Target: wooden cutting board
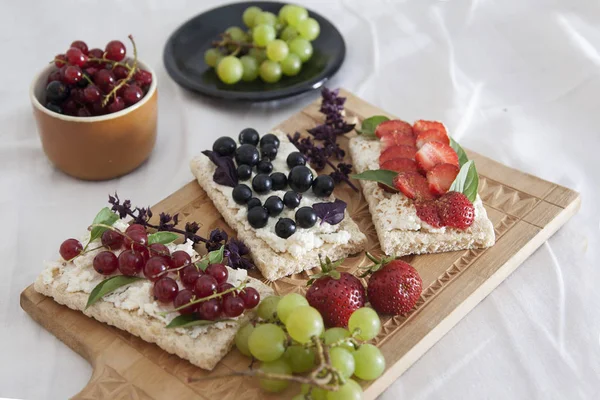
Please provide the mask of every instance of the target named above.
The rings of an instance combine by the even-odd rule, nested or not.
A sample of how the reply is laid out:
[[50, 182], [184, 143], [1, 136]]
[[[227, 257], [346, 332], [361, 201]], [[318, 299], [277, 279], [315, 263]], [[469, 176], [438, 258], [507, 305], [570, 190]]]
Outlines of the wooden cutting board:
[[[415, 308], [407, 317], [382, 317], [382, 333], [375, 340], [387, 360], [387, 369], [377, 381], [364, 383], [365, 399], [373, 399], [382, 392], [512, 272], [578, 210], [580, 203], [579, 193], [508, 167], [473, 152], [468, 152], [470, 158], [475, 160], [480, 176], [479, 192], [496, 231], [496, 245], [487, 249], [405, 257], [419, 272], [423, 281], [423, 293]], [[37, 293], [31, 285], [21, 293], [21, 306], [34, 319], [90, 362], [95, 370], [86, 387], [74, 399], [218, 399], [222, 400], [291, 398], [300, 391], [297, 387], [292, 387], [282, 394], [268, 396], [259, 389], [255, 379], [239, 377], [187, 383], [188, 377], [198, 377], [248, 369], [249, 360], [233, 350], [209, 373], [134, 336], [96, 321], [56, 303], [51, 299]], [[183, 223], [189, 220], [200, 222], [202, 235], [218, 226], [232, 233], [199, 185], [194, 180], [152, 208], [156, 216], [160, 211], [180, 214]], [[335, 195], [347, 202], [349, 212], [369, 239], [368, 250], [380, 254], [376, 235], [364, 197], [343, 185], [336, 189]], [[277, 127], [289, 133], [302, 132], [322, 122], [323, 118], [318, 111], [319, 106], [316, 101]], [[341, 91], [347, 97], [346, 108], [348, 116], [363, 118], [379, 114], [390, 115], [347, 92]], [[303, 293], [308, 274], [304, 272], [269, 283], [280, 295], [293, 291]], [[343, 268], [351, 272], [368, 263], [363, 254], [346, 259]], [[341, 138], [342, 144], [347, 145], [348, 138]], [[145, 199], [131, 199], [140, 203]]]

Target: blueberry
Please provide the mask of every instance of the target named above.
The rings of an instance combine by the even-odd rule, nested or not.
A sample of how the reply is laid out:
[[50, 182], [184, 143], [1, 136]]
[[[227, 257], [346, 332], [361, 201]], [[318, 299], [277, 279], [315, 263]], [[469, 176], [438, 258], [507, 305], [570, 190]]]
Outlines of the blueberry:
[[236, 150], [237, 144], [232, 138], [225, 136], [219, 138], [214, 142], [213, 146], [213, 150], [217, 153], [222, 156], [233, 156]]
[[238, 166], [237, 171], [238, 178], [243, 181], [248, 179], [251, 177], [252, 173], [252, 167], [248, 165], [242, 164]]
[[248, 144], [241, 144], [235, 152], [235, 158], [237, 165], [245, 164], [247, 165], [254, 166], [258, 164], [259, 160], [259, 154], [258, 150], [255, 146]]
[[63, 113], [62, 109], [59, 105], [49, 102], [46, 104], [46, 108], [50, 110], [51, 111], [61, 114]]
[[255, 197], [252, 197], [247, 203], [248, 210], [255, 207], [260, 206], [262, 205], [261, 200]]
[[261, 157], [264, 159], [273, 160], [275, 159], [277, 155], [278, 149], [274, 144], [267, 144], [263, 146], [261, 146]]
[[297, 192], [301, 193], [305, 192], [310, 189], [313, 181], [313, 175], [311, 171], [308, 167], [304, 166], [294, 166], [291, 170], [288, 176], [288, 183], [291, 189]]
[[317, 221], [317, 217], [316, 213], [312, 207], [305, 206], [300, 208], [296, 211], [295, 216], [296, 223], [299, 227], [304, 228], [310, 228], [315, 225]]
[[270, 175], [272, 180], [272, 190], [283, 190], [286, 188], [287, 184], [287, 177], [284, 173], [280, 172], [275, 172]]
[[276, 223], [275, 227], [275, 231], [276, 235], [284, 239], [288, 238], [295, 233], [296, 229], [296, 224], [292, 219], [288, 218], [280, 218], [278, 222]]
[[286, 160], [287, 165], [290, 169], [296, 166], [300, 165], [304, 165], [306, 164], [306, 160], [302, 154], [302, 153], [296, 151], [289, 154]]
[[263, 159], [258, 163], [257, 167], [257, 171], [260, 173], [270, 174], [273, 170], [273, 166], [271, 162], [265, 159]]
[[265, 135], [260, 139], [260, 146], [263, 147], [268, 144], [273, 144], [278, 148], [279, 148], [280, 142], [279, 138], [275, 135], [270, 133]]
[[284, 196], [283, 201], [285, 205], [289, 208], [293, 209], [297, 207], [300, 203], [302, 196], [302, 195], [296, 192], [292, 191], [287, 191]]
[[240, 144], [249, 144], [254, 146], [258, 145], [259, 141], [259, 134], [255, 129], [251, 128], [245, 128], [240, 132], [239, 136], [239, 140]]
[[320, 175], [313, 181], [312, 185], [313, 193], [318, 197], [327, 197], [331, 195], [334, 189], [335, 183], [332, 177], [328, 175]]
[[59, 81], [52, 81], [47, 85], [46, 90], [46, 101], [54, 103], [58, 103], [64, 100], [68, 97], [69, 93], [69, 88], [63, 83]]
[[254, 207], [248, 210], [248, 216], [247, 214], [249, 224], [255, 229], [262, 228], [267, 225], [268, 219], [269, 217], [267, 209], [264, 207]]
[[264, 207], [268, 210], [269, 216], [274, 217], [278, 215], [283, 211], [284, 205], [282, 199], [277, 196], [271, 196], [265, 200]]
[[232, 192], [232, 196], [234, 201], [238, 204], [242, 205], [247, 203], [252, 197], [252, 190], [247, 185], [243, 184], [237, 184], [239, 185], [235, 186]]
[[255, 192], [259, 194], [267, 193], [271, 190], [272, 186], [272, 181], [269, 175], [263, 174], [257, 174], [252, 181], [252, 187]]

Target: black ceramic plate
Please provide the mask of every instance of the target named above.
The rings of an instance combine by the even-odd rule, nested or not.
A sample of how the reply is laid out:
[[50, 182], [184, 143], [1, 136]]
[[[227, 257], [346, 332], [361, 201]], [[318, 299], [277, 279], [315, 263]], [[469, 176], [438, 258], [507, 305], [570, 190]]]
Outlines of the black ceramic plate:
[[339, 70], [345, 56], [345, 43], [339, 31], [326, 19], [309, 9], [309, 16], [317, 20], [320, 25], [320, 36], [312, 43], [314, 51], [310, 60], [303, 64], [301, 72], [295, 77], [283, 77], [279, 82], [272, 84], [265, 83], [258, 78], [255, 82], [239, 82], [233, 85], [224, 84], [218, 78], [214, 69], [207, 66], [204, 61], [204, 54], [214, 40], [218, 39], [218, 35], [230, 26], [244, 27], [242, 19], [243, 11], [248, 7], [254, 5], [276, 14], [285, 3], [273, 2], [250, 2], [231, 4], [210, 10], [189, 20], [174, 32], [167, 42], [164, 52], [164, 63], [169, 74], [181, 86], [208, 96], [225, 99], [249, 101], [265, 101], [290, 97], [309, 90], [318, 88]]

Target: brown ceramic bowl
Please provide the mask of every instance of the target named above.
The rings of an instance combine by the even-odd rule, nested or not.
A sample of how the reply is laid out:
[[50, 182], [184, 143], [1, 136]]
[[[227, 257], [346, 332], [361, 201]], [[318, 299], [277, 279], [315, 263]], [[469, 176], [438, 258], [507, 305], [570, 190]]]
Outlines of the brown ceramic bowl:
[[104, 180], [127, 174], [142, 164], [149, 156], [155, 144], [157, 129], [157, 81], [155, 72], [147, 65], [138, 61], [140, 67], [152, 73], [153, 79], [148, 92], [140, 102], [117, 113], [91, 117], [76, 117], [59, 114], [48, 110], [44, 105], [44, 92], [49, 73], [56, 69], [53, 64], [45, 68], [36, 76], [30, 88], [30, 97], [37, 125], [44, 151], [52, 163], [58, 168], [69, 175], [86, 180]]

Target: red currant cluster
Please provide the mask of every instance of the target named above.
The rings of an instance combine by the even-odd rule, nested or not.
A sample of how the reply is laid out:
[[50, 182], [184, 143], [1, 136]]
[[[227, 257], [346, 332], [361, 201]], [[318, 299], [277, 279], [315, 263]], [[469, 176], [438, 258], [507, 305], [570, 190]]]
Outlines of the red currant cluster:
[[89, 50], [85, 42], [78, 40], [73, 42], [65, 54], [58, 54], [54, 59], [54, 64], [58, 69], [49, 74], [45, 93], [46, 108], [57, 113], [75, 116], [85, 117], [102, 115], [117, 112], [138, 102], [145, 96], [148, 91], [153, 78], [151, 73], [137, 67], [137, 57], [135, 43], [132, 38], [134, 50], [134, 58], [131, 65], [125, 61], [126, 51], [125, 45], [120, 41], [114, 40], [109, 42], [103, 50], [96, 48]]
[[[201, 320], [215, 320], [224, 315], [231, 318], [241, 315], [245, 309], [251, 309], [257, 306], [260, 300], [260, 296], [257, 290], [251, 287], [247, 287], [240, 291], [233, 290], [234, 286], [227, 282], [229, 270], [222, 264], [210, 264], [204, 272], [193, 263], [189, 254], [184, 251], [170, 252], [166, 245], [158, 243], [148, 244], [148, 235], [144, 226], [139, 224], [131, 224], [124, 233], [110, 229], [105, 231], [101, 237], [102, 246], [107, 249], [97, 254], [93, 261], [93, 268], [102, 275], [111, 275], [118, 270], [125, 276], [135, 276], [142, 272], [143, 276], [154, 283], [153, 292], [155, 299], [163, 303], [171, 303], [182, 315], [196, 314]], [[60, 254], [63, 259], [71, 260], [84, 252], [81, 242], [75, 239], [67, 239], [60, 246]], [[209, 296], [214, 297], [202, 302], [195, 301]], [[180, 289], [176, 279], [179, 279], [184, 288]], [[117, 256], [113, 251], [125, 249]], [[214, 296], [222, 292], [222, 296]]]

